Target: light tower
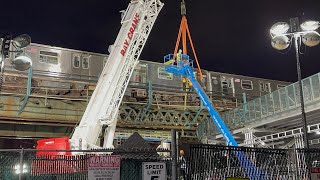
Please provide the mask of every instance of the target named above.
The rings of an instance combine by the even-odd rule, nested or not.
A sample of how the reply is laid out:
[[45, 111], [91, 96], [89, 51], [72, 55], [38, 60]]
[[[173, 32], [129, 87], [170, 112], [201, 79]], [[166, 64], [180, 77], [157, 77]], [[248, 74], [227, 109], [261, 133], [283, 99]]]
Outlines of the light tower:
[[272, 47], [278, 50], [285, 50], [291, 44], [293, 39], [295, 47], [296, 55], [297, 74], [298, 76], [299, 92], [301, 108], [301, 115], [303, 124], [304, 134], [303, 133], [304, 146], [307, 150], [309, 147], [309, 142], [307, 133], [307, 125], [304, 104], [303, 90], [301, 78], [300, 58], [299, 55], [299, 48], [301, 45], [301, 41], [307, 46], [312, 47], [318, 45], [320, 42], [320, 36], [318, 32], [316, 32], [320, 25], [319, 21], [307, 21], [303, 23], [299, 26], [299, 18], [290, 18], [290, 24], [284, 22], [280, 22], [276, 23], [271, 27], [270, 32], [272, 38], [271, 43]]

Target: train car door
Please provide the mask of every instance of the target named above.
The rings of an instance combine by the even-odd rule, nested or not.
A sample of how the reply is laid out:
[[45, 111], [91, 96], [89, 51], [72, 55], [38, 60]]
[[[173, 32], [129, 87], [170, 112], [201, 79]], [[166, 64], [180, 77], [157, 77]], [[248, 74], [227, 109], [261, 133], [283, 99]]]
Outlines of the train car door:
[[222, 95], [229, 96], [233, 96], [234, 98], [235, 94], [234, 79], [233, 77], [220, 76], [221, 87], [222, 91]]
[[139, 63], [135, 68], [132, 74], [130, 81], [133, 85], [142, 86], [146, 86], [147, 80], [147, 64], [145, 63]]
[[259, 81], [259, 84], [260, 96], [271, 93], [271, 83], [269, 82], [263, 81]]
[[210, 74], [211, 78], [211, 91], [213, 96], [221, 96], [222, 89], [219, 80], [220, 82], [220, 78], [217, 78], [221, 76], [220, 75], [216, 73], [211, 72]]
[[[147, 96], [147, 88], [145, 87], [149, 86], [147, 84], [147, 69], [148, 67], [146, 63], [144, 63], [140, 62], [135, 68], [132, 74], [130, 81], [130, 85], [133, 85], [133, 87], [131, 90], [132, 96], [136, 98], [146, 98]], [[130, 90], [131, 89], [127, 90], [130, 91]]]
[[89, 71], [90, 61], [89, 63], [91, 56], [89, 55], [85, 54], [81, 56], [81, 79], [88, 80], [89, 78], [89, 73], [90, 75]]
[[207, 71], [202, 70], [203, 75], [202, 73], [203, 79], [201, 80], [197, 70], [195, 70], [194, 73], [194, 75], [199, 83], [204, 89], [206, 91], [208, 90], [207, 83]]
[[80, 79], [81, 75], [81, 55], [78, 53], [73, 53], [72, 56], [72, 62], [71, 60], [72, 66], [71, 70], [72, 76], [72, 78], [75, 78]]

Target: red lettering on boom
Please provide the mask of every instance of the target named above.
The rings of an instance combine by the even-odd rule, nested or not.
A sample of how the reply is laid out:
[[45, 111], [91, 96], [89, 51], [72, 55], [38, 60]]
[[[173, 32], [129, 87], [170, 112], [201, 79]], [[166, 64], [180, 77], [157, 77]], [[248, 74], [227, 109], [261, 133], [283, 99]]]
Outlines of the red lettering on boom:
[[133, 21], [134, 24], [137, 24], [139, 20], [139, 15], [137, 14], [136, 13]]
[[128, 40], [125, 40], [124, 44], [126, 47], [126, 49], [129, 45], [129, 44]]
[[135, 29], [132, 27], [129, 29], [128, 37], [130, 41], [131, 40], [133, 35], [133, 33]]
[[126, 51], [122, 49], [120, 52], [124, 57], [125, 52]]
[[133, 36], [134, 32], [139, 21], [139, 15], [136, 13], [135, 15], [132, 23], [128, 33], [127, 34], [127, 40], [126, 38], [123, 44], [123, 46], [120, 52], [121, 55], [124, 56], [131, 40]]

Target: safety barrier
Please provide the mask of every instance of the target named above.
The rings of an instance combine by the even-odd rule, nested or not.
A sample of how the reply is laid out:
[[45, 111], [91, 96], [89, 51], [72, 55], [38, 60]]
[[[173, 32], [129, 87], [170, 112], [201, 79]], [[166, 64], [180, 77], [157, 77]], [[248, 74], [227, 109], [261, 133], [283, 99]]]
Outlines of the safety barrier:
[[[320, 149], [270, 149], [239, 147], [221, 146], [202, 144], [191, 145], [187, 155], [178, 157], [178, 171], [179, 179], [190, 180], [202, 180], [206, 179], [223, 180], [227, 178], [247, 178], [269, 180], [279, 179], [280, 180], [302, 180], [319, 176], [320, 172]], [[164, 163], [166, 167], [165, 172], [167, 179], [170, 179], [172, 172], [172, 159], [166, 155], [170, 154], [168, 150], [158, 149], [143, 149], [119, 150], [115, 149], [82, 151], [78, 150], [71, 151], [78, 155], [68, 156], [57, 156], [39, 155], [39, 151], [28, 149], [2, 149], [0, 152], [0, 179], [9, 180], [25, 179], [54, 180], [61, 179], [84, 180], [88, 180], [88, 165], [91, 161], [90, 158], [103, 156], [118, 155], [120, 158], [120, 180], [143, 180], [143, 163], [149, 162], [158, 163]], [[256, 177], [254, 175], [254, 171], [240, 165], [239, 159], [235, 156], [240, 153], [244, 153], [255, 167], [264, 173]]]
[[[121, 180], [137, 180], [142, 179], [143, 174], [143, 163], [150, 162], [159, 163], [157, 162], [162, 162], [166, 165], [165, 174], [169, 179], [171, 176], [171, 170], [172, 162], [170, 158], [162, 155], [166, 153], [170, 155], [170, 151], [162, 149], [124, 149], [120, 150], [114, 149], [92, 150], [83, 151], [79, 150], [70, 151], [76, 155], [69, 156], [65, 155], [53, 156], [40, 154], [42, 153], [51, 151], [37, 151], [33, 149], [10, 149], [6, 150], [4, 149], [0, 151], [0, 179], [7, 180], [29, 179], [44, 180], [55, 180], [59, 179], [68, 180], [87, 180], [92, 170], [91, 167], [95, 168], [97, 177], [101, 175], [101, 179], [108, 179], [107, 174], [118, 173], [115, 171], [119, 171]], [[121, 165], [117, 169], [116, 166], [117, 163]], [[104, 168], [111, 165], [115, 167], [108, 168]], [[117, 159], [107, 159], [104, 157], [111, 158], [119, 158]], [[66, 151], [58, 151], [62, 153]], [[109, 170], [103, 170], [103, 168], [107, 169]], [[101, 174], [105, 172], [104, 176]]]
[[[271, 149], [255, 148], [239, 147], [221, 146], [201, 144], [199, 145], [191, 145], [189, 155], [186, 159], [186, 176], [188, 180], [200, 180], [205, 179], [224, 180], [228, 178], [245, 178], [269, 180], [273, 180], [277, 179], [282, 180], [299, 180], [310, 179], [308, 177], [319, 176], [320, 172], [320, 149], [298, 149], [294, 150], [282, 149]], [[239, 160], [236, 156], [237, 153], [244, 153], [254, 165], [257, 168], [263, 173], [256, 177], [253, 176], [254, 170], [246, 169], [241, 166]]]

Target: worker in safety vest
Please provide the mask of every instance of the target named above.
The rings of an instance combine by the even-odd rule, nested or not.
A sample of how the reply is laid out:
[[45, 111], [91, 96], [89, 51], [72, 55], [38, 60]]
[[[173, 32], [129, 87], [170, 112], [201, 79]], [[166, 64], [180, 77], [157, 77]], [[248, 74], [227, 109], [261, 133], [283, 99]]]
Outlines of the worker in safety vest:
[[178, 52], [176, 55], [176, 62], [177, 66], [180, 66], [180, 63], [179, 65], [181, 58], [182, 51], [180, 48]]
[[185, 154], [184, 155], [184, 150], [180, 150], [179, 152], [179, 156], [178, 161], [180, 171], [179, 172], [179, 176], [180, 174], [179, 180], [181, 179], [185, 180], [186, 178], [186, 160], [184, 156]]
[[188, 92], [191, 90], [190, 88], [192, 85], [191, 81], [186, 78], [187, 77], [182, 77], [182, 81], [184, 84], [184, 89], [187, 93]]
[[179, 66], [178, 62], [179, 63], [181, 59], [182, 50], [180, 49], [176, 55], [175, 57], [176, 59], [177, 60], [173, 59], [170, 60], [164, 63], [167, 65], [173, 65], [175, 61], [178, 67]]

